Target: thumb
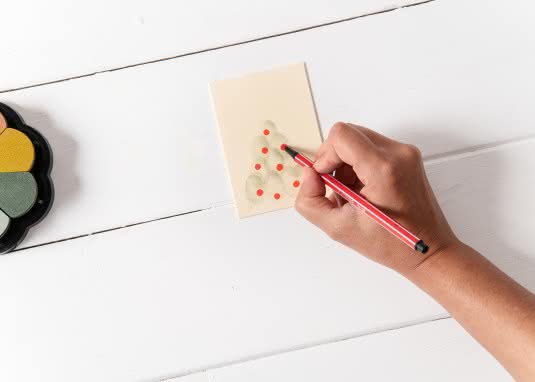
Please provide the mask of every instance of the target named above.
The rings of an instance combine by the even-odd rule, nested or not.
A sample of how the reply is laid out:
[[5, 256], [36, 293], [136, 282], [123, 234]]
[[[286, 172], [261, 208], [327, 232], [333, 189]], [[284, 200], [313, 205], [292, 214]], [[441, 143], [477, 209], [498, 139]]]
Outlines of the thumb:
[[326, 197], [326, 188], [324, 183], [318, 173], [313, 168], [304, 168], [304, 172], [302, 184], [295, 202], [295, 208], [299, 213], [312, 223], [322, 228], [329, 215], [338, 206]]

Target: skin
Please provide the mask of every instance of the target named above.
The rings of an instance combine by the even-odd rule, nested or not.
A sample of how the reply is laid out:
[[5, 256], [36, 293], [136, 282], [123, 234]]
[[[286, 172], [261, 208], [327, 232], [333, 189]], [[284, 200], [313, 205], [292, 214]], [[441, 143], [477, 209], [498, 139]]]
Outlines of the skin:
[[[456, 237], [441, 210], [426, 176], [420, 152], [415, 146], [400, 143], [361, 126], [337, 122], [332, 128], [327, 139], [317, 152], [314, 169], [305, 169], [303, 182], [296, 201], [296, 208], [305, 218], [328, 234], [331, 238], [353, 249], [367, 257], [400, 273], [435, 299], [519, 381], [535, 381], [535, 296], [501, 271], [484, 257]], [[426, 255], [417, 254], [377, 224], [362, 211], [347, 203], [337, 195], [326, 196], [326, 188], [318, 174], [335, 172], [337, 178], [361, 194], [427, 243], [431, 248]]]

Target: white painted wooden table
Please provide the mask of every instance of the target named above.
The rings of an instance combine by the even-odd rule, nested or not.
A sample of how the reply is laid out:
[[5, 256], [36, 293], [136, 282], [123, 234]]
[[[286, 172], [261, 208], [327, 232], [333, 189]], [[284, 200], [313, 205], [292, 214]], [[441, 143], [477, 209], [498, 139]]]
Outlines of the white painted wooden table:
[[[210, 80], [299, 61], [306, 61], [323, 133], [337, 120], [357, 121], [398, 139], [417, 144], [424, 153], [431, 182], [455, 231], [529, 289], [535, 290], [535, 248], [532, 221], [521, 216], [534, 215], [535, 171], [535, 28], [532, 1], [474, 0], [436, 0], [421, 4], [410, 0], [185, 1], [97, 0], [90, 2], [18, 0], [1, 6], [0, 100], [15, 108], [50, 140], [55, 156], [56, 204], [45, 222], [33, 230], [19, 251], [0, 258], [0, 381], [224, 381], [323, 380], [508, 381], [510, 377], [439, 305], [399, 276], [335, 244], [289, 209], [241, 221], [236, 221], [208, 92]], [[262, 249], [251, 254], [250, 246], [262, 241]], [[185, 188], [184, 176], [194, 180]]]

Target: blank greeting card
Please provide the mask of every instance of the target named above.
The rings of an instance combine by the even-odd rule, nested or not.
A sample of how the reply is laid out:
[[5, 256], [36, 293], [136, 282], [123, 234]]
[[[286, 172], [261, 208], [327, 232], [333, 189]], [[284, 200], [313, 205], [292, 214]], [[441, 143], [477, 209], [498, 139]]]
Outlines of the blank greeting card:
[[239, 216], [244, 217], [293, 206], [297, 192], [300, 186], [302, 170], [284, 151], [284, 145], [288, 145], [311, 157], [322, 142], [304, 62], [262, 72], [245, 75], [239, 78], [215, 81], [211, 85], [212, 98], [221, 135], [227, 167]]

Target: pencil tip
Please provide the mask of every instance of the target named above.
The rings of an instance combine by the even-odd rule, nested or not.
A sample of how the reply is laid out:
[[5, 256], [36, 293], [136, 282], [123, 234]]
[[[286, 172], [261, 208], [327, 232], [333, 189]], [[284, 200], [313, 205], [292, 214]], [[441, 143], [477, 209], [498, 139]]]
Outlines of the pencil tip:
[[289, 154], [292, 158], [295, 158], [297, 155], [299, 153], [288, 146], [287, 145], [284, 147], [284, 151]]

